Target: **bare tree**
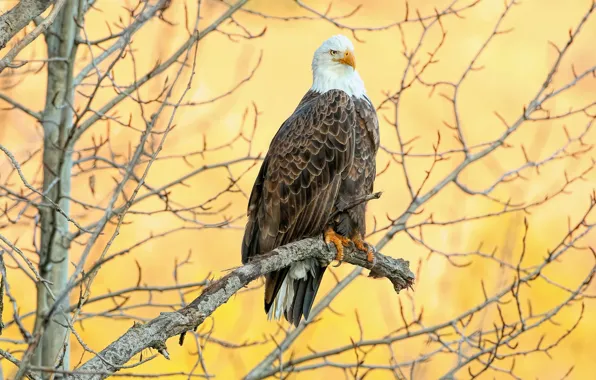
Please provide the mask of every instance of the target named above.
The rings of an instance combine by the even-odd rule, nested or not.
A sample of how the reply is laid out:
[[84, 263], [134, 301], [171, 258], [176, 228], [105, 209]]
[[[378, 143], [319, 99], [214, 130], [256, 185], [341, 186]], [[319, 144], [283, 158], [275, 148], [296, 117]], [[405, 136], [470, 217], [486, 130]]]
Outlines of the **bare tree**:
[[[595, 196], [594, 184], [593, 127], [596, 117], [596, 96], [571, 103], [565, 95], [584, 86], [596, 86], [596, 57], [579, 60], [573, 50], [594, 28], [596, 3], [587, 4], [568, 33], [550, 44], [554, 54], [534, 91], [513, 113], [495, 109], [493, 119], [482, 122], [491, 128], [471, 124], [464, 100], [466, 87], [492, 66], [485, 58], [497, 40], [516, 33], [508, 19], [524, 5], [508, 0], [493, 18], [492, 30], [454, 76], [441, 71], [450, 26], [471, 15], [488, 0], [454, 0], [426, 13], [402, 1], [403, 10], [390, 24], [355, 27], [350, 22], [367, 4], [339, 12], [294, 0], [295, 15], [278, 16], [249, 7], [249, 2], [144, 0], [124, 5], [92, 0], [21, 1], [0, 18], [0, 66], [2, 114], [5, 129], [16, 127], [9, 117], [17, 114], [22, 125], [41, 126], [37, 150], [26, 152], [4, 136], [0, 147], [6, 160], [0, 173], [0, 193], [4, 201], [0, 225], [0, 297], [2, 369], [12, 378], [104, 378], [117, 375], [148, 377], [213, 377], [203, 351], [209, 346], [248, 351], [265, 346], [271, 350], [244, 374], [249, 380], [334, 369], [358, 380], [375, 371], [395, 378], [476, 377], [485, 374], [522, 378], [518, 358], [549, 354], [581, 325], [585, 309], [593, 308], [592, 278], [595, 272], [593, 239]], [[225, 58], [227, 50], [263, 37], [268, 23], [283, 22], [330, 24], [359, 42], [371, 34], [390, 33], [400, 36], [390, 48], [403, 54], [398, 83], [386, 83], [387, 91], [377, 104], [383, 145], [378, 161], [380, 181], [391, 208], [373, 214], [368, 241], [376, 241], [377, 261], [371, 265], [360, 251], [349, 249], [344, 260], [357, 268], [340, 278], [328, 293], [320, 296], [309, 320], [292, 329], [281, 323], [277, 332], [258, 341], [229, 341], [217, 338], [204, 322], [232, 296], [247, 297], [254, 288], [247, 285], [264, 274], [311, 256], [330, 263], [335, 254], [319, 239], [307, 239], [287, 245], [227, 274], [180, 282], [180, 271], [192, 266], [193, 254], [173, 263], [172, 285], [143, 282], [143, 260], [129, 271], [138, 277], [134, 286], [105, 291], [97, 282], [110, 266], [157, 241], [189, 232], [235, 236], [238, 251], [249, 184], [260, 164], [262, 153], [255, 148], [255, 140], [269, 138], [276, 127], [259, 128], [260, 104], [250, 103], [236, 132], [225, 142], [212, 130], [202, 135], [185, 125], [176, 127], [200, 149], [163, 153], [183, 111], [210, 107], [217, 116], [219, 104], [256, 79], [262, 56], [227, 91], [199, 101], [191, 95], [202, 60], [202, 43], [218, 33], [231, 41], [214, 54]], [[331, 303], [364, 272], [368, 268], [370, 277], [387, 277], [399, 295], [399, 327], [373, 338], [364, 338], [369, 327], [357, 312], [355, 321], [344, 315], [345, 324], [354, 323], [361, 334], [349, 344], [320, 349], [309, 346], [310, 354], [291, 352], [297, 339], [326, 314], [337, 313]], [[428, 321], [429, 306], [416, 293], [432, 273], [428, 263], [436, 258], [449, 265], [448, 276], [467, 278], [470, 267], [482, 265], [494, 272], [496, 280], [465, 284], [465, 292], [477, 294], [473, 305]], [[459, 227], [492, 220], [502, 223], [520, 220], [522, 233], [496, 245], [481, 240], [476, 249], [445, 244], [441, 236], [455, 233]], [[445, 120], [425, 136], [407, 122], [405, 101], [416, 91], [426, 91], [430, 107], [447, 107]], [[149, 373], [134, 372], [148, 362], [172, 357], [165, 343], [174, 335], [194, 347], [195, 364], [189, 371]], [[102, 318], [122, 319], [133, 324], [123, 335], [107, 331], [112, 343], [102, 348], [87, 344], [81, 333]], [[548, 239], [548, 251], [537, 254], [532, 246], [533, 222], [549, 212], [568, 223]], [[43, 110], [18, 92], [27, 79], [41, 75], [47, 80]], [[557, 277], [571, 255], [581, 256], [583, 265], [568, 284]], [[135, 239], [127, 225], [157, 221], [168, 227]], [[157, 62], [146, 63], [144, 53], [158, 48], [145, 35], [154, 29], [166, 43]], [[155, 168], [172, 161], [187, 169], [165, 179], [152, 176]], [[553, 131], [558, 137], [555, 144], [519, 135], [536, 128]], [[482, 202], [482, 206], [445, 213], [440, 205], [452, 201]], [[574, 313], [574, 323], [562, 324], [557, 335], [544, 332], [563, 313]], [[547, 306], [534, 307], [538, 296], [533, 286], [558, 294]], [[25, 289], [36, 289], [36, 308], [24, 311]], [[173, 47], [163, 33], [185, 34], [185, 41]], [[424, 348], [410, 355], [399, 348], [425, 342]], [[101, 35], [87, 25], [110, 19]], [[572, 201], [582, 213], [552, 208]], [[219, 178], [217, 191], [203, 191], [203, 185]], [[419, 258], [413, 275], [408, 262], [394, 257]], [[195, 192], [191, 202], [180, 193], [186, 186]], [[491, 171], [480, 180], [474, 177], [479, 167]], [[72, 346], [82, 349], [82, 357], [71, 356]], [[502, 156], [515, 157], [502, 165], [495, 163]], [[140, 310], [151, 310], [151, 318], [144, 317]], [[217, 253], [239, 258], [239, 252]], [[572, 366], [558, 377], [568, 376]]]

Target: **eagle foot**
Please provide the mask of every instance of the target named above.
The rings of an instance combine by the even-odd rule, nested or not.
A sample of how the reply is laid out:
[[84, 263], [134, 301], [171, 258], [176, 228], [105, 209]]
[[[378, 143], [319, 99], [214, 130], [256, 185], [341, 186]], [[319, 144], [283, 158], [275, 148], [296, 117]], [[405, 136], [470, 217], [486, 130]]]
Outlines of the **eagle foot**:
[[335, 259], [339, 263], [334, 267], [338, 267], [342, 263], [344, 255], [344, 247], [349, 247], [350, 239], [341, 235], [336, 232], [330, 227], [328, 227], [325, 232], [324, 236], [326, 244], [332, 243], [334, 244], [337, 252]]
[[374, 266], [375, 260], [374, 251], [370, 245], [370, 244], [364, 241], [360, 233], [357, 233], [352, 240], [357, 250], [358, 249], [359, 250], [367, 253], [367, 260], [368, 262], [373, 264]]

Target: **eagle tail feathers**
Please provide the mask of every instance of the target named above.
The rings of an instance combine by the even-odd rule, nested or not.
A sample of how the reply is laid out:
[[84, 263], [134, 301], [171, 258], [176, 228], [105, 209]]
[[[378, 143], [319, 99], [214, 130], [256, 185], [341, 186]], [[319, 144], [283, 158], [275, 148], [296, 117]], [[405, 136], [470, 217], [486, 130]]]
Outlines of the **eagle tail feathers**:
[[306, 320], [308, 318], [326, 267], [322, 267], [316, 259], [311, 258], [292, 264], [290, 267], [287, 274], [284, 278], [279, 290], [268, 311], [268, 320], [274, 319], [279, 320], [282, 315], [291, 323], [297, 326], [300, 322], [303, 314]]

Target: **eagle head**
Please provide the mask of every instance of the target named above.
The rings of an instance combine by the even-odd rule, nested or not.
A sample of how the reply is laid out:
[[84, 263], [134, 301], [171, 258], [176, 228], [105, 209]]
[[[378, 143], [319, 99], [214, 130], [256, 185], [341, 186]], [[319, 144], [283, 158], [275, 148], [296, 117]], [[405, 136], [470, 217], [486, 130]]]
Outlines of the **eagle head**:
[[343, 35], [334, 35], [322, 43], [320, 47], [315, 51], [312, 63], [313, 77], [313, 85], [311, 90], [322, 93], [334, 89], [340, 89], [352, 96], [361, 97], [365, 94], [364, 84], [355, 68], [355, 61], [354, 46], [351, 40]]

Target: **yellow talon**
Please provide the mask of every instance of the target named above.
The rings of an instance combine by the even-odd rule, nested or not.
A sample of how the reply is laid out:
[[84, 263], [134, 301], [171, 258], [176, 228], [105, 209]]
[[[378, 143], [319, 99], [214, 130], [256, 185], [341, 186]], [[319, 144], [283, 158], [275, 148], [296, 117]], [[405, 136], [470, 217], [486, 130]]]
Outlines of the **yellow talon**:
[[344, 247], [349, 246], [350, 239], [347, 238], [337, 233], [329, 226], [326, 230], [324, 235], [326, 244], [331, 243], [335, 245], [337, 253], [335, 258], [338, 262], [337, 266], [341, 265], [344, 257]]
[[371, 263], [374, 263], [374, 252], [370, 245], [363, 240], [361, 235], [362, 234], [358, 233], [354, 236], [353, 240], [355, 247], [359, 250], [367, 253], [367, 261]]

